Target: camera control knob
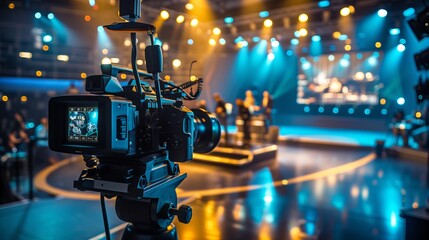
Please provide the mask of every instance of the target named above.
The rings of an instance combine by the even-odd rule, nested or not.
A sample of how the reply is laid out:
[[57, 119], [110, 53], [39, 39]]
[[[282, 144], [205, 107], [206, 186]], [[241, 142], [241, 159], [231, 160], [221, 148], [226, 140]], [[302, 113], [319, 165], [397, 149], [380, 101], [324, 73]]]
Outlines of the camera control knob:
[[188, 205], [182, 205], [178, 208], [180, 209], [171, 208], [168, 210], [169, 214], [173, 215], [177, 215], [179, 221], [183, 223], [189, 223], [192, 217], [192, 208]]

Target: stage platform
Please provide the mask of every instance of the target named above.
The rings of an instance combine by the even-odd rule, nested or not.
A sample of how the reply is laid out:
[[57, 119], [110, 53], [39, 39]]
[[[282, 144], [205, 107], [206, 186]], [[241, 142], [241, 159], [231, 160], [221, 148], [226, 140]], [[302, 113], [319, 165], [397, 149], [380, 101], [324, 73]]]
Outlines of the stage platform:
[[221, 164], [239, 167], [258, 162], [270, 160], [276, 157], [278, 146], [274, 144], [268, 144], [257, 143], [249, 145], [221, 145], [216, 147], [212, 152], [205, 154], [198, 154], [194, 153], [194, 158], [193, 160], [217, 164]]

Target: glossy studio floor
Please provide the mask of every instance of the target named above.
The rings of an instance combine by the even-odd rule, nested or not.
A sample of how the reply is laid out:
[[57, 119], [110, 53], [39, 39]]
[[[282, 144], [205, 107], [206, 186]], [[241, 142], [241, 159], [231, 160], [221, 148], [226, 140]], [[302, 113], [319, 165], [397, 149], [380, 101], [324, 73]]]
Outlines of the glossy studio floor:
[[[278, 146], [278, 152], [275, 158], [240, 167], [234, 167], [191, 161], [180, 165], [182, 172], [187, 172], [188, 176], [178, 189], [179, 202], [191, 205], [193, 209], [193, 218], [189, 224], [184, 224], [174, 221], [180, 239], [259, 239], [263, 240], [272, 239], [405, 239], [405, 221], [400, 216], [401, 210], [424, 206], [425, 198], [426, 162], [386, 157], [377, 158], [371, 146], [360, 145], [340, 145], [326, 140], [325, 144], [280, 142]], [[43, 195], [32, 202], [16, 203], [0, 207], [0, 231], [3, 239], [105, 239], [102, 216], [97, 194], [89, 192], [78, 192], [72, 188], [72, 183], [79, 175], [84, 166], [83, 161], [78, 157], [67, 156], [67, 158], [43, 170], [36, 176], [35, 182], [38, 189], [36, 195]], [[108, 200], [107, 207], [112, 239], [120, 239], [125, 225], [115, 214], [114, 201]], [[333, 137], [335, 130], [326, 131], [326, 138]], [[44, 190], [58, 195], [53, 197], [44, 196]]]

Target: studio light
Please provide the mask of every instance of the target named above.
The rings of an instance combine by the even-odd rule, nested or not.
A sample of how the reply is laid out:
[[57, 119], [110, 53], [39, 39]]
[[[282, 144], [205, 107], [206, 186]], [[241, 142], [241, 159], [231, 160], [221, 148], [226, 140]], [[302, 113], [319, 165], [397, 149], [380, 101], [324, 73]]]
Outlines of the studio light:
[[314, 35], [313, 37], [312, 35], [312, 41], [315, 42], [319, 42], [321, 39], [322, 38], [318, 35]]
[[388, 13], [387, 10], [383, 9], [379, 9], [377, 13], [379, 17], [383, 17], [382, 18], [386, 17]]
[[394, 35], [399, 35], [400, 33], [400, 29], [398, 28], [392, 28], [392, 30], [391, 28], [389, 32], [390, 34], [391, 35], [393, 36]]
[[268, 19], [267, 19], [265, 20], [264, 21], [264, 26], [267, 27], [267, 28], [272, 26], [273, 24], [272, 20]]
[[307, 22], [308, 20], [308, 15], [306, 14], [300, 14], [298, 19], [299, 19], [300, 22]]
[[234, 21], [235, 20], [231, 17], [225, 17], [224, 20], [225, 23], [228, 24], [232, 24]]
[[269, 17], [269, 12], [267, 11], [261, 11], [260, 13], [259, 11], [259, 16], [260, 18], [264, 18]]
[[179, 15], [176, 19], [176, 22], [179, 23], [179, 24], [184, 22], [185, 18], [183, 15]]

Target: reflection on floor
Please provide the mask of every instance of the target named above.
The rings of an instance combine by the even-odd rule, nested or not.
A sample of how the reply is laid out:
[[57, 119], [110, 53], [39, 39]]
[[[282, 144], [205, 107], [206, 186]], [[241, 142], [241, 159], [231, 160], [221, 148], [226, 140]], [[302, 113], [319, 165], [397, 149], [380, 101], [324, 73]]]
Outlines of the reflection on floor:
[[[388, 158], [375, 159], [369, 148], [324, 147], [280, 144], [277, 158], [238, 169], [190, 161], [180, 165], [182, 172], [188, 172], [188, 177], [179, 187], [178, 193], [182, 200], [191, 197], [194, 216], [190, 224], [185, 225], [175, 221], [180, 239], [298, 239], [306, 236], [321, 239], [404, 239], [404, 221], [399, 216], [401, 209], [424, 205], [426, 191], [425, 187], [426, 167], [420, 163]], [[41, 200], [36, 202], [0, 208], [0, 229], [3, 239], [76, 239], [103, 239], [103, 226], [98, 201], [59, 199]], [[84, 166], [83, 161], [70, 161], [49, 174], [46, 179], [51, 186], [67, 192], [76, 192], [72, 187], [72, 181], [77, 178]], [[109, 200], [108, 209], [111, 229], [118, 226], [113, 233], [114, 239], [120, 239], [124, 224], [114, 215], [114, 203]]]

